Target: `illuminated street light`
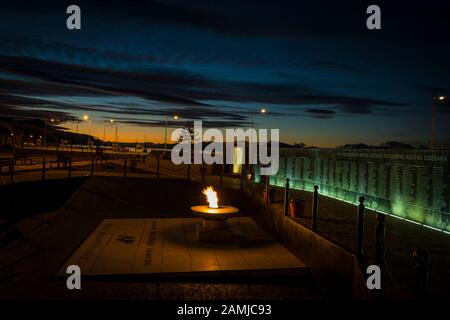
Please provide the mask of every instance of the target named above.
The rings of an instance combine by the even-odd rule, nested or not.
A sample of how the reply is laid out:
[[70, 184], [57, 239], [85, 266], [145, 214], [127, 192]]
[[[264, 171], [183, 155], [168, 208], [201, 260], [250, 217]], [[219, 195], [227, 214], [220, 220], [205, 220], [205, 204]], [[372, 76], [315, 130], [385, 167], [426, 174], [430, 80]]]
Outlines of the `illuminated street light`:
[[86, 114], [83, 115], [83, 120], [88, 122], [88, 137], [89, 135], [88, 140], [89, 138], [88, 142], [90, 146], [91, 144], [91, 121], [90, 117]]
[[88, 133], [90, 137], [91, 131], [91, 120], [87, 114], [86, 114], [84, 115], [83, 116], [83, 120], [88, 121], [89, 127], [89, 131]]
[[[105, 120], [104, 122], [104, 126], [103, 139], [103, 143], [105, 142], [106, 136], [106, 123], [109, 122]], [[114, 123], [114, 119], [109, 119], [110, 126], [111, 125]]]
[[[439, 95], [441, 96], [432, 96], [432, 106], [431, 104], [432, 109], [431, 120], [431, 130], [430, 145], [430, 149], [433, 150], [434, 148], [435, 134], [436, 136], [435, 127], [435, 121], [436, 105], [434, 104], [442, 102], [447, 98], [443, 95]], [[434, 101], [439, 100], [436, 102]]]
[[[47, 119], [43, 121], [45, 122], [44, 139], [43, 144], [45, 148], [47, 145], [47, 137], [48, 125], [48, 121]], [[54, 118], [50, 118], [50, 122], [53, 123], [55, 122], [55, 119]]]
[[[256, 113], [255, 111], [251, 111], [251, 126], [252, 130], [254, 126], [254, 114]], [[267, 112], [267, 109], [265, 108], [261, 108], [259, 111], [259, 113], [264, 114], [268, 113]]]
[[[165, 147], [164, 149], [168, 148], [167, 147], [167, 133], [168, 121], [168, 117], [170, 116], [165, 116], [165, 141], [164, 145]], [[173, 118], [174, 120], [178, 120], [179, 118], [179, 116], [178, 115], [174, 115]]]

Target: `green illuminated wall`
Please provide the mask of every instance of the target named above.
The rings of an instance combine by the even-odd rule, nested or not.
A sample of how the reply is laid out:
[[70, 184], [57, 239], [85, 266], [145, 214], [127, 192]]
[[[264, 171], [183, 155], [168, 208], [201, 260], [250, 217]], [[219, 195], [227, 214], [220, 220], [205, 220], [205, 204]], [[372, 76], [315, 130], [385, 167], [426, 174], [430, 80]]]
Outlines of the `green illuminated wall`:
[[[311, 191], [314, 185], [319, 185], [319, 193], [341, 200], [357, 204], [360, 195], [366, 198], [366, 206], [372, 209], [412, 220], [441, 230], [450, 231], [449, 197], [450, 175], [448, 166], [449, 152], [444, 151], [412, 150], [378, 150], [318, 149], [280, 149], [280, 168], [277, 174], [270, 179], [272, 185], [284, 186], [286, 178], [289, 178], [291, 187], [297, 189]], [[257, 169], [257, 181], [259, 181], [259, 170]]]

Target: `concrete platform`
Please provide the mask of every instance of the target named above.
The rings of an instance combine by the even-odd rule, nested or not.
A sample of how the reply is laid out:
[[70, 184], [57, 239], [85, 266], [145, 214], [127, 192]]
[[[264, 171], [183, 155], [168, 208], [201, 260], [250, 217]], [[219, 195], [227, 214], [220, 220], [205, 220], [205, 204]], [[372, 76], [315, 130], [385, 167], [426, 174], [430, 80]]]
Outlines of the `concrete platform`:
[[228, 244], [214, 244], [198, 242], [197, 233], [202, 219], [194, 218], [147, 219], [105, 219], [100, 224], [81, 245], [59, 271], [56, 275], [67, 276], [65, 272], [67, 266], [74, 264], [80, 266], [83, 276], [142, 275], [160, 275], [169, 274], [265, 270], [269, 271], [295, 269], [306, 272], [308, 268], [285, 248], [247, 217], [231, 218], [228, 223], [232, 226], [234, 236], [232, 242]]

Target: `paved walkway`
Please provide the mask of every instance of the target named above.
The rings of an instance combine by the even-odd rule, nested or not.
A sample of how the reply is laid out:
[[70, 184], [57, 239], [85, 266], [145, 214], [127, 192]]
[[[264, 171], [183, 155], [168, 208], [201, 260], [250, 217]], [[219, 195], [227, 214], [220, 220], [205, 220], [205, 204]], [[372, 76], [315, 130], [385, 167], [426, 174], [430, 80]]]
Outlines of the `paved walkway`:
[[199, 273], [212, 272], [220, 274], [224, 272], [249, 270], [294, 269], [300, 271], [304, 269], [303, 274], [308, 274], [308, 270], [303, 263], [258, 226], [249, 217], [230, 218], [228, 223], [232, 229], [234, 239], [228, 243], [212, 244], [199, 241], [197, 236], [198, 228], [201, 224], [201, 219], [195, 218], [155, 219], [105, 219], [77, 250], [60, 271], [59, 275], [66, 275], [65, 271], [68, 265], [78, 265], [85, 276], [94, 275], [140, 275], [184, 273]]
[[[177, 277], [169, 279], [158, 278], [151, 280], [125, 276], [125, 278], [100, 278], [85, 279], [82, 283], [82, 290], [67, 290], [64, 278], [54, 277], [56, 273], [80, 246], [105, 219], [156, 219], [172, 217], [174, 222], [191, 217], [180, 202], [191, 203], [192, 199], [188, 195], [173, 205], [178, 209], [167, 212], [149, 204], [163, 202], [162, 194], [169, 199], [182, 194], [181, 190], [187, 190], [191, 183], [178, 180], [178, 184], [171, 187], [171, 181], [157, 183], [153, 180], [137, 179], [94, 178], [87, 180], [74, 197], [61, 211], [36, 215], [22, 220], [19, 224], [21, 238], [0, 249], [0, 299], [183, 299], [322, 299], [309, 276], [301, 276], [295, 277], [272, 273], [270, 277], [256, 273], [240, 277], [215, 275], [207, 278], [193, 278]], [[171, 231], [167, 239], [173, 245], [166, 250], [183, 250], [177, 242], [177, 237]], [[246, 261], [250, 265], [257, 262], [262, 256], [249, 256]], [[250, 243], [255, 251], [264, 251], [264, 246], [255, 246], [255, 243]], [[189, 247], [202, 253], [204, 248]], [[271, 241], [268, 245], [280, 248], [276, 243]], [[190, 263], [191, 268], [202, 267]], [[171, 265], [176, 266], [178, 262], [173, 261]], [[193, 231], [188, 223], [187, 229]], [[228, 262], [234, 262], [231, 256]], [[199, 263], [206, 260], [199, 259]]]

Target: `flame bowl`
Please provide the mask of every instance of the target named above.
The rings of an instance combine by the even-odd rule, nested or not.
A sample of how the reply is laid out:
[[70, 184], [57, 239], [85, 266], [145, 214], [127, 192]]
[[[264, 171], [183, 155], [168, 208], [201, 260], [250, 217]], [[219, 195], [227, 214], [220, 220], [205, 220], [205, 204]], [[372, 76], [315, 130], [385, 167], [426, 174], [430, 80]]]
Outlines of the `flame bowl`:
[[215, 220], [213, 221], [221, 220], [225, 220], [232, 217], [237, 215], [240, 211], [236, 208], [231, 206], [219, 206], [219, 208], [210, 208], [209, 206], [205, 205], [201, 205], [197, 206], [193, 206], [190, 208], [193, 213], [198, 216], [206, 220]]

